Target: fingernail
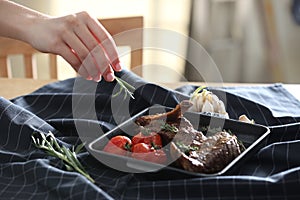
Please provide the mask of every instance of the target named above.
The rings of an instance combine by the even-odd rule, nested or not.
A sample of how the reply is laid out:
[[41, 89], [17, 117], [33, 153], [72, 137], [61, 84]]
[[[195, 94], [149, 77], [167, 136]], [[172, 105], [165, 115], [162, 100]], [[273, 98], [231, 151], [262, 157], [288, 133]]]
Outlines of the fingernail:
[[115, 70], [117, 71], [121, 71], [122, 69], [121, 65], [119, 64], [121, 63], [117, 63], [115, 66]]
[[100, 82], [102, 78], [101, 76], [97, 76], [92, 79], [96, 82]]
[[106, 80], [110, 82], [114, 80], [115, 76], [114, 78], [114, 74], [110, 73], [109, 72], [106, 76]]
[[89, 80], [93, 80], [94, 79], [90, 76], [89, 76], [85, 79]]

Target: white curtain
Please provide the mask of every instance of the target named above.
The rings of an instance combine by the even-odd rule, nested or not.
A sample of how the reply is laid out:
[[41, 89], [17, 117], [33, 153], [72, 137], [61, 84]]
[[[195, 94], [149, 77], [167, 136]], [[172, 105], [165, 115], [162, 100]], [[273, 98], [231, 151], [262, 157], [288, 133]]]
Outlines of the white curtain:
[[[234, 0], [221, 1], [217, 0], [194, 0], [191, 21], [191, 29], [190, 36], [202, 45], [211, 57], [216, 66], [217, 69], [225, 82], [242, 82], [249, 81], [253, 82], [268, 79], [265, 75], [264, 68], [265, 64], [264, 37], [260, 22], [258, 10], [256, 6], [255, 1], [249, 0], [234, 1]], [[190, 80], [197, 81], [205, 79], [202, 74], [195, 73], [196, 68], [206, 68], [208, 67], [203, 65], [197, 66], [192, 66], [191, 64], [187, 64], [186, 69], [186, 75]], [[207, 81], [213, 81], [213, 78], [209, 77]], [[189, 48], [189, 55], [194, 52]]]

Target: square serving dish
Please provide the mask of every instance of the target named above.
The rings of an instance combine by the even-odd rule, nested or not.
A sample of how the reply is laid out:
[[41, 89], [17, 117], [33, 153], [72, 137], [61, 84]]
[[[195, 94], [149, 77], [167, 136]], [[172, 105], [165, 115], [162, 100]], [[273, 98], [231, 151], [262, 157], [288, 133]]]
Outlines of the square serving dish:
[[171, 108], [160, 106], [155, 106], [146, 109], [127, 120], [115, 128], [91, 142], [88, 146], [90, 153], [98, 160], [106, 165], [119, 170], [132, 173], [147, 173], [153, 175], [159, 175], [159, 178], [167, 177], [165, 178], [194, 177], [202, 177], [226, 175], [232, 175], [245, 161], [253, 156], [263, 145], [266, 138], [270, 132], [269, 128], [265, 126], [256, 124], [251, 124], [230, 119], [226, 119], [219, 117], [200, 113], [186, 112], [184, 115], [192, 124], [195, 129], [200, 130], [204, 127], [208, 127], [212, 129], [222, 129], [229, 130], [237, 136], [238, 140], [242, 142], [246, 149], [219, 172], [211, 174], [199, 173], [190, 172], [176, 167], [172, 165], [165, 166], [158, 164], [137, 160], [127, 156], [121, 156], [104, 152], [102, 150], [107, 143], [109, 139], [117, 135], [124, 135], [131, 138], [133, 135], [138, 133], [138, 127], [134, 122], [138, 117], [146, 115], [171, 111]]

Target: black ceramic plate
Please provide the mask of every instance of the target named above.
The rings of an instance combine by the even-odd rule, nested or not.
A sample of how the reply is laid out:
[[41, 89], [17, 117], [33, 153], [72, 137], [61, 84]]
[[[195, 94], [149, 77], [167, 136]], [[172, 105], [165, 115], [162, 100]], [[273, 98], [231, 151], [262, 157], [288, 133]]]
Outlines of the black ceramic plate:
[[210, 174], [189, 172], [185, 170], [177, 168], [172, 165], [166, 166], [134, 159], [129, 157], [116, 155], [104, 152], [102, 150], [107, 143], [109, 139], [117, 135], [125, 135], [131, 137], [138, 133], [138, 127], [134, 122], [136, 118], [145, 115], [167, 112], [172, 109], [160, 106], [153, 107], [148, 108], [137, 114], [110, 131], [91, 142], [88, 147], [93, 156], [103, 163], [114, 168], [116, 167], [122, 166], [122, 171], [137, 173], [150, 172], [153, 174], [157, 174], [161, 177], [162, 175], [169, 178], [187, 176], [214, 176], [234, 174], [235, 170], [239, 168], [246, 160], [252, 157], [254, 153], [262, 147], [264, 139], [267, 137], [270, 132], [269, 128], [261, 125], [245, 123], [235, 120], [220, 118], [222, 117], [210, 116], [205, 114], [186, 112], [184, 115], [193, 125], [195, 129], [199, 130], [204, 127], [210, 127], [210, 129], [221, 129], [230, 130], [243, 144], [247, 149], [232, 161], [222, 170], [216, 173]]

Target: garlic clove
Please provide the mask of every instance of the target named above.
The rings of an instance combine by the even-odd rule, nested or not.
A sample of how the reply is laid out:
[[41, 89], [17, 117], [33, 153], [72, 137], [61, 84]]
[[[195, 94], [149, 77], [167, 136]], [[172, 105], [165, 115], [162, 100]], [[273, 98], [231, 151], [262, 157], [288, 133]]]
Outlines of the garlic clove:
[[221, 114], [226, 113], [226, 111], [224, 103], [220, 100], [218, 102], [218, 111], [216, 112], [223, 113]]
[[203, 108], [204, 98], [202, 95], [198, 95], [196, 99], [196, 105], [198, 112], [201, 112], [202, 108]]
[[219, 101], [220, 101], [218, 97], [214, 94], [212, 94], [211, 97], [211, 102], [213, 106], [214, 110], [214, 112], [217, 112], [218, 114], [219, 110]]
[[210, 102], [206, 100], [204, 103], [201, 111], [204, 112], [214, 112], [214, 110], [213, 106]]
[[193, 101], [193, 105], [189, 108], [188, 107], [188, 111], [197, 112], [199, 112], [197, 109], [196, 105]]

